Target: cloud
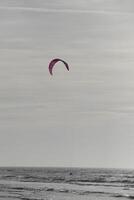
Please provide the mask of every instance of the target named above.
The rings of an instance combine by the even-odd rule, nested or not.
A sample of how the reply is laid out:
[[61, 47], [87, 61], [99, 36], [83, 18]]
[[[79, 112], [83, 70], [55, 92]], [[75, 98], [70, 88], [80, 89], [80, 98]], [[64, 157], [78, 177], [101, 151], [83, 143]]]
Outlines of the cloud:
[[117, 15], [134, 15], [134, 13], [132, 12], [122, 12], [118, 11], [106, 10], [102, 10], [100, 9], [96, 10], [90, 9], [92, 10], [80, 9], [50, 9], [40, 8], [24, 7], [0, 7], [0, 10], [13, 10], [33, 12], [38, 12], [53, 13], [71, 13], [76, 14], [74, 13], [78, 14], [77, 13], [81, 14], [79, 13], [85, 14], [83, 13], [88, 14], [88, 13], [91, 14], [99, 14], [114, 15], [112, 14]]

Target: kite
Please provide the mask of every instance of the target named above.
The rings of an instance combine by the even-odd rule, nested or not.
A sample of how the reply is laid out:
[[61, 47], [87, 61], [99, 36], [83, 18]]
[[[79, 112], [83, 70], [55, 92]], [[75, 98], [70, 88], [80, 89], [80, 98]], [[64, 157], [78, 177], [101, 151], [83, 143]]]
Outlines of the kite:
[[59, 61], [63, 63], [68, 71], [69, 71], [69, 65], [67, 64], [68, 63], [63, 60], [58, 58], [53, 59], [49, 64], [49, 67], [48, 68], [51, 75], [53, 75], [53, 68], [58, 61], [59, 63]]

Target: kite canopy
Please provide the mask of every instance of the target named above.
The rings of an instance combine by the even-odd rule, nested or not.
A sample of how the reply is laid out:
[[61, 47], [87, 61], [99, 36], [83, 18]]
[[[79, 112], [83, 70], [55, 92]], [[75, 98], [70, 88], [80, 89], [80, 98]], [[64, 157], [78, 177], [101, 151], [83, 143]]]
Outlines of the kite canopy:
[[58, 61], [59, 63], [59, 61], [63, 63], [69, 72], [69, 67], [67, 63], [67, 62], [64, 61], [64, 60], [57, 58], [53, 59], [49, 64], [49, 68], [48, 66], [50, 74], [53, 75], [53, 68]]

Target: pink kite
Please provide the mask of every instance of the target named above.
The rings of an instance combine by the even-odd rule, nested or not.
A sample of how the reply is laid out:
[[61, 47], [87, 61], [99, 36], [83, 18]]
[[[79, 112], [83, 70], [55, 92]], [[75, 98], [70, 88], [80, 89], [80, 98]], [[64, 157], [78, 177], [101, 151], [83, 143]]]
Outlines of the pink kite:
[[58, 58], [55, 59], [53, 59], [49, 64], [49, 68], [48, 66], [50, 74], [53, 75], [53, 71], [52, 73], [54, 65], [58, 62], [60, 61], [63, 62], [68, 71], [69, 71], [69, 67], [67, 63], [63, 60]]

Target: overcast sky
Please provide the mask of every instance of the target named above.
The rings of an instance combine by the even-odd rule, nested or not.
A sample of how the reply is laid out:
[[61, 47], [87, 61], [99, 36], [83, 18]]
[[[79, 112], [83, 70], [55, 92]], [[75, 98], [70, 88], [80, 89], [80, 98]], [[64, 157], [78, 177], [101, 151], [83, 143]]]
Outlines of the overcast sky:
[[[35, 166], [108, 167], [134, 168], [134, 56], [134, 0], [70, 0], [66, 1], [60, 0], [1, 0], [0, 3], [0, 166]], [[61, 63], [57, 64], [55, 68], [53, 78], [48, 74], [48, 64], [51, 58], [59, 57], [67, 61], [70, 67], [69, 73]]]

